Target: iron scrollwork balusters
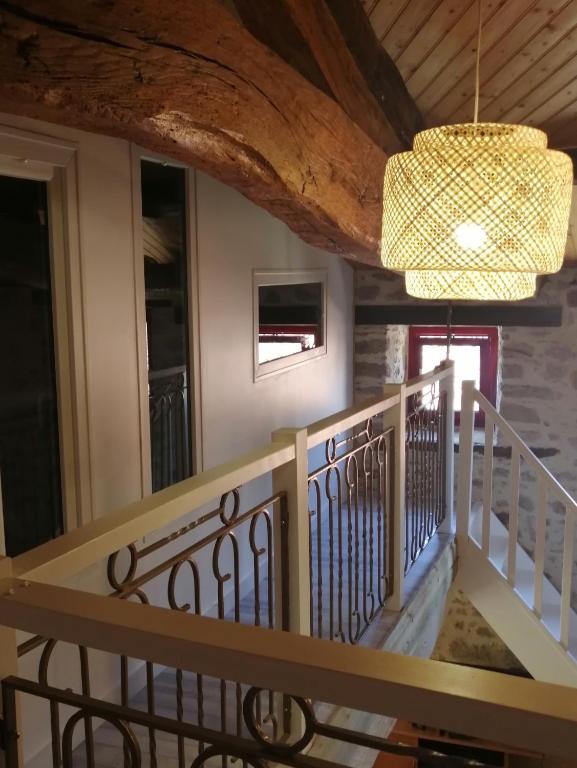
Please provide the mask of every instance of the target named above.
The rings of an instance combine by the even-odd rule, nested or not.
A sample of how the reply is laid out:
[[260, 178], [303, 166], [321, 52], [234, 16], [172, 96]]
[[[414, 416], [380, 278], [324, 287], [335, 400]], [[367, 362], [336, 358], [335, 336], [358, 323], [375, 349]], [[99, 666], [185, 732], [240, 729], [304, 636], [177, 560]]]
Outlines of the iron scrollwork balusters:
[[[173, 610], [200, 615], [213, 607], [220, 619], [275, 628], [288, 629], [288, 598], [274, 603], [288, 588], [288, 516], [285, 492], [279, 492], [243, 512], [239, 488], [222, 495], [216, 508], [195, 516], [194, 520], [161, 538], [141, 546], [134, 543], [108, 557], [107, 574], [112, 598], [138, 601], [146, 605], [152, 600]], [[187, 678], [181, 669], [175, 669], [174, 709], [177, 723], [185, 723], [191, 716], [186, 707], [196, 705], [195, 720], [199, 728], [204, 728], [207, 720], [206, 704], [217, 700], [222, 729], [231, 725], [236, 735], [240, 735], [242, 728], [242, 689], [239, 684], [222, 681], [196, 674], [192, 686], [186, 686]], [[156, 729], [151, 724], [157, 714], [158, 705], [155, 688], [155, 668], [151, 662], [144, 662], [146, 711], [152, 719], [147, 726], [148, 748], [147, 760], [152, 768], [159, 763]], [[21, 656], [43, 646], [39, 669], [39, 684], [49, 687], [48, 672], [56, 642], [42, 637], [35, 637], [23, 643], [18, 652]], [[278, 734], [280, 726], [287, 727], [288, 713], [283, 710], [282, 722], [277, 713], [277, 701], [270, 691], [262, 701], [258, 716]], [[53, 768], [62, 766], [63, 758], [58, 701], [50, 699]], [[128, 708], [137, 690], [132, 690], [130, 660], [122, 655], [120, 659], [120, 706]], [[91, 696], [89, 650], [79, 647], [81, 694]], [[84, 717], [86, 761], [87, 768], [94, 766], [94, 745], [92, 717]], [[178, 767], [188, 768], [191, 758], [185, 751], [184, 736], [177, 736]], [[123, 747], [125, 768], [132, 768], [135, 758], [129, 743], [125, 738]], [[278, 554], [275, 550], [275, 528], [278, 523]], [[282, 581], [282, 589], [275, 590], [276, 576]], [[234, 693], [232, 699], [227, 690], [231, 685]], [[204, 745], [201, 739], [197, 747], [202, 752]]]
[[410, 396], [407, 405], [406, 434], [406, 481], [405, 501], [406, 505], [405, 524], [406, 531], [405, 552], [405, 574], [409, 571], [427, 545], [446, 516], [446, 490], [445, 486], [447, 417], [446, 393], [439, 391], [438, 382], [425, 390]]
[[[250, 768], [262, 768], [274, 764], [304, 768], [314, 768], [324, 762], [307, 754], [313, 743], [321, 739], [343, 747], [354, 746], [418, 761], [419, 765], [431, 768], [493, 768], [475, 759], [448, 755], [444, 752], [420, 746], [409, 746], [319, 721], [309, 700], [293, 695], [287, 697], [301, 713], [302, 729], [293, 739], [278, 739], [274, 733], [270, 737], [257, 713], [257, 703], [264, 691], [256, 687], [249, 688], [244, 695], [241, 705], [244, 728], [242, 736], [226, 733], [137, 709], [98, 700], [89, 696], [47, 686], [24, 679], [12, 677], [2, 681], [2, 702], [7, 731], [6, 754], [7, 768], [18, 768], [18, 748], [15, 736], [16, 722], [16, 692], [75, 709], [64, 728], [62, 742], [63, 768], [73, 768], [73, 736], [77, 723], [88, 720], [104, 720], [121, 736], [127, 757], [126, 768], [142, 768], [143, 758], [136, 728], [154, 730], [201, 746], [190, 764], [190, 768], [205, 768], [213, 758], [219, 758], [225, 764], [237, 761]], [[331, 761], [336, 768], [345, 767]]]
[[188, 385], [185, 367], [171, 370], [152, 372], [149, 383], [149, 407], [151, 442], [152, 487], [155, 492], [189, 476], [190, 472], [190, 455], [188, 413]]
[[393, 450], [392, 429], [382, 430], [376, 418], [367, 420], [349, 432], [330, 437], [325, 444], [323, 465], [309, 474], [311, 594], [311, 628], [314, 635], [353, 643], [358, 642], [392, 592], [390, 536], [392, 479], [389, 454]]

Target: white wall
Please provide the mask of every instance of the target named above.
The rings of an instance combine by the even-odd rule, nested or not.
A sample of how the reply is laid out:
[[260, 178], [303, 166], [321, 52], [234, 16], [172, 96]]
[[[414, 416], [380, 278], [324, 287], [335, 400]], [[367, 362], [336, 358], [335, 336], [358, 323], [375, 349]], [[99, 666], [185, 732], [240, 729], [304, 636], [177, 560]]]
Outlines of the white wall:
[[[305, 245], [278, 221], [229, 188], [199, 173], [196, 188], [201, 389], [204, 467], [208, 468], [269, 441], [271, 431], [282, 426], [301, 426], [352, 404], [353, 272], [343, 260]], [[80, 263], [82, 286], [82, 323], [85, 342], [86, 389], [92, 518], [104, 515], [140, 497], [142, 482], [135, 283], [132, 219], [131, 147], [125, 142], [0, 113], [1, 124], [74, 142], [77, 146]], [[253, 320], [252, 269], [296, 269], [327, 268], [327, 355], [254, 383], [253, 374]], [[28, 734], [27, 753], [33, 756], [49, 741], [48, 731], [38, 724], [49, 723], [43, 706], [24, 707], [24, 731]], [[92, 591], [107, 592], [104, 569], [95, 568], [77, 578], [75, 585]], [[63, 647], [55, 660], [51, 683], [70, 686], [70, 657]], [[117, 667], [108, 664], [98, 674], [93, 694], [112, 688], [117, 682]], [[24, 659], [21, 672], [36, 677], [37, 652]]]
[[[353, 327], [352, 270], [344, 261], [304, 244], [282, 224], [235, 191], [204, 175], [197, 175], [198, 214], [197, 226], [199, 262], [202, 404], [204, 466], [208, 468], [240, 453], [268, 442], [272, 430], [284, 426], [301, 426], [345, 407], [352, 402], [352, 337]], [[254, 268], [264, 269], [328, 268], [327, 303], [327, 355], [254, 382], [253, 367], [253, 305], [252, 282]]]

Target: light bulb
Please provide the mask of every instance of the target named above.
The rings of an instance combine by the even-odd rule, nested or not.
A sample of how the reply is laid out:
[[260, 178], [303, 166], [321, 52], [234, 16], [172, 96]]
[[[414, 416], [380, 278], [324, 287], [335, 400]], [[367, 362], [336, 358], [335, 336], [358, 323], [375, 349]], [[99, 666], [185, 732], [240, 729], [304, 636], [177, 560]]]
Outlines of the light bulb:
[[487, 237], [485, 229], [480, 225], [473, 222], [464, 222], [457, 226], [454, 232], [455, 241], [463, 248], [469, 250], [476, 250], [482, 247], [486, 241]]

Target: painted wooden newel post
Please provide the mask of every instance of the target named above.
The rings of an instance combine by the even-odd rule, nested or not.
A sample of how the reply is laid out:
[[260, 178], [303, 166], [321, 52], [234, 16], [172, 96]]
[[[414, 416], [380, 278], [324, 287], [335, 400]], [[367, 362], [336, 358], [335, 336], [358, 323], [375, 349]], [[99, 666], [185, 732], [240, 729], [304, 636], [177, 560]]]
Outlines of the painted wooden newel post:
[[[308, 481], [308, 465], [307, 430], [286, 428], [275, 431], [272, 435], [273, 442], [292, 443], [295, 448], [295, 458], [273, 471], [273, 493], [286, 492], [286, 520], [281, 520], [282, 513], [278, 514], [274, 522], [275, 582], [276, 628], [282, 627], [282, 607], [288, 599], [288, 624], [285, 628], [294, 633], [310, 636], [310, 583]], [[276, 553], [284, 553], [286, 562], [282, 563], [282, 556], [277, 558]]]
[[445, 397], [445, 432], [444, 436], [445, 466], [445, 492], [444, 496], [445, 502], [445, 517], [439, 528], [439, 532], [450, 534], [455, 533], [454, 486], [454, 457], [455, 453], [454, 446], [454, 361], [445, 361], [440, 365], [443, 370], [449, 369], [451, 373], [440, 381], [440, 394]]
[[462, 391], [461, 410], [459, 434], [459, 463], [457, 509], [457, 540], [459, 545], [465, 545], [468, 540], [472, 493], [473, 449], [474, 423], [474, 397], [475, 381], [464, 381]]
[[[311, 635], [310, 610], [311, 603], [309, 510], [308, 503], [308, 464], [307, 429], [283, 428], [272, 433], [272, 441], [293, 444], [295, 449], [294, 459], [273, 471], [273, 493], [286, 493], [285, 507], [277, 511], [274, 521], [274, 576], [275, 626], [297, 634]], [[303, 715], [282, 692], [277, 692], [277, 709], [283, 712], [283, 730], [291, 741], [296, 740], [304, 734], [305, 724]]]
[[405, 507], [406, 473], [406, 384], [385, 384], [383, 388], [383, 394], [385, 398], [398, 395], [400, 400], [396, 405], [386, 411], [384, 415], [384, 427], [394, 427], [394, 449], [393, 476], [392, 480], [394, 489], [393, 508], [393, 562], [392, 566], [393, 582], [393, 590], [388, 605], [389, 609], [399, 611], [403, 608], [404, 600], [405, 556], [406, 540]]
[[[16, 712], [6, 713], [2, 712], [2, 705], [0, 701], [0, 710], [4, 723], [4, 750], [0, 749], [0, 768], [15, 768], [23, 764], [21, 760], [21, 749], [15, 740], [16, 723], [11, 721], [16, 718]], [[16, 634], [15, 630], [2, 626], [2, 618], [0, 614], [0, 681], [5, 678], [18, 673]], [[0, 595], [9, 589], [5, 580], [12, 578], [12, 559], [0, 556]], [[12, 755], [9, 762], [8, 758], [8, 754]]]

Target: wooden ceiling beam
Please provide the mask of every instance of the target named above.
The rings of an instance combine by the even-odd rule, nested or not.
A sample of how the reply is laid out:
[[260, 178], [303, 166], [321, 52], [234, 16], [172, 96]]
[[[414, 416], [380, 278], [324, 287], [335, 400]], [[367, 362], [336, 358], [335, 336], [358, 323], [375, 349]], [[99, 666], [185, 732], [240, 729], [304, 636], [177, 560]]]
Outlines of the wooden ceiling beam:
[[[315, 73], [320, 70], [331, 94], [352, 120], [356, 122], [371, 139], [389, 154], [409, 147], [415, 132], [423, 126], [420, 114], [406, 88], [396, 66], [381, 46], [359, 0], [276, 0], [274, 4], [267, 0], [233, 0], [244, 23], [251, 32], [316, 86]], [[298, 46], [286, 41], [299, 40]]]
[[403, 148], [407, 149], [411, 147], [415, 133], [425, 128], [425, 122], [415, 102], [410, 94], [394, 61], [382, 46], [375, 33], [362, 3], [357, 0], [328, 0], [328, 7], [339, 28], [345, 42], [373, 95], [395, 131], [397, 137]]
[[386, 154], [347, 116], [339, 106], [256, 39], [232, 15], [213, 0], [153, 0], [102, 2], [98, 0], [0, 0], [0, 110], [42, 119], [130, 140], [207, 172], [236, 188], [289, 225], [300, 237], [316, 246], [374, 266], [379, 264], [382, 183]]

